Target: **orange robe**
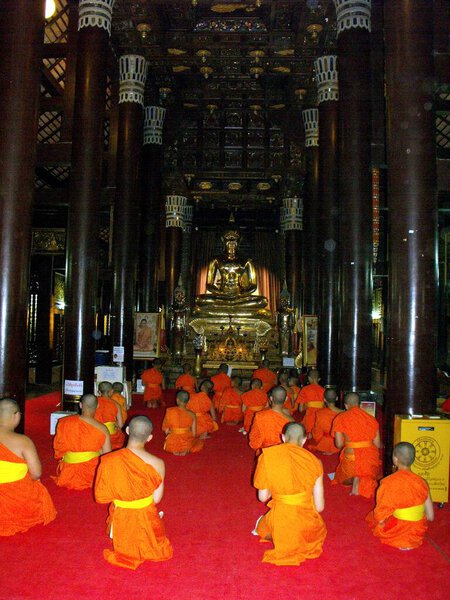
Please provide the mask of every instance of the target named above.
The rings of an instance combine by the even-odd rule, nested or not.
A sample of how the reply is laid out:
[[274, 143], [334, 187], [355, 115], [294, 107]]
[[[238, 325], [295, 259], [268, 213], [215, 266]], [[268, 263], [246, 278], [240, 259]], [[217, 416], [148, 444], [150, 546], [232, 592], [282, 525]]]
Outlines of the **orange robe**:
[[255, 413], [260, 411], [266, 406], [268, 402], [268, 398], [267, 393], [260, 389], [255, 388], [246, 392], [242, 396], [242, 404], [245, 405], [246, 409], [244, 413], [244, 429], [249, 433], [252, 422]]
[[187, 404], [187, 408], [195, 413], [197, 418], [197, 435], [213, 432], [218, 430], [218, 425], [212, 418], [210, 412], [212, 407], [212, 403], [207, 393], [202, 391], [197, 393], [193, 393], [190, 397], [189, 401]]
[[[311, 453], [295, 444], [283, 444], [264, 449], [258, 461], [254, 477], [254, 486], [258, 489], [270, 489], [272, 497], [268, 504], [269, 510], [258, 523], [256, 529], [259, 536], [263, 539], [272, 539], [275, 548], [265, 552], [262, 561], [278, 565], [298, 565], [307, 559], [317, 558], [321, 554], [327, 531], [323, 519], [314, 507], [312, 493], [316, 481], [323, 473], [322, 463]], [[292, 498], [285, 498], [286, 494]]]
[[290, 386], [289, 388], [293, 397], [293, 401], [294, 405], [296, 405], [298, 404], [297, 399], [299, 394], [301, 390], [301, 388], [293, 385], [294, 386]]
[[[376, 419], [358, 407], [352, 407], [351, 409], [337, 415], [333, 422], [331, 431], [332, 437], [338, 432], [343, 433], [347, 445], [341, 450], [340, 458], [333, 484], [341, 483], [356, 476], [360, 479], [359, 488], [359, 494], [364, 497], [369, 498], [373, 497], [376, 489], [380, 466], [379, 451], [372, 442], [378, 431], [379, 427]], [[358, 443], [362, 443], [363, 447], [353, 447], [354, 454], [346, 454], [346, 448]]]
[[312, 439], [308, 440], [308, 449], [321, 452], [330, 453], [338, 453], [339, 449], [334, 445], [334, 439], [331, 435], [331, 429], [334, 418], [340, 413], [334, 411], [327, 407], [315, 411], [315, 421], [311, 432], [312, 436]]
[[100, 503], [110, 503], [107, 523], [108, 533], [112, 536], [113, 551], [104, 549], [103, 556], [111, 564], [131, 569], [135, 569], [146, 560], [155, 561], [162, 561], [172, 558], [172, 547], [166, 536], [163, 522], [159, 516], [156, 505], [152, 502], [146, 507], [136, 508], [115, 506], [114, 500], [125, 501], [132, 501], [149, 498], [160, 485], [162, 480], [156, 470], [127, 448], [102, 456], [95, 482], [95, 500]]
[[252, 374], [251, 379], [260, 379], [262, 383], [262, 390], [267, 392], [271, 389], [277, 385], [277, 375], [272, 370], [262, 367], [255, 370]]
[[117, 428], [116, 422], [118, 414], [118, 409], [115, 403], [109, 398], [100, 396], [98, 399], [98, 406], [95, 413], [95, 419], [106, 425], [110, 434], [111, 446], [112, 450], [118, 449], [123, 447], [125, 440], [125, 436], [121, 429]]
[[296, 401], [296, 405], [302, 405], [306, 406], [306, 411], [301, 421], [301, 423], [305, 426], [307, 434], [311, 433], [314, 424], [316, 411], [324, 407], [324, 393], [325, 389], [321, 386], [317, 384], [309, 384], [301, 389]]
[[144, 371], [143, 372], [141, 378], [144, 389], [144, 397], [143, 395], [144, 402], [160, 402], [162, 406], [166, 406], [163, 400], [163, 390], [162, 392], [163, 375], [157, 368], [153, 367]]
[[117, 392], [113, 392], [111, 396], [111, 399], [117, 403], [120, 407], [122, 418], [124, 424], [127, 420], [127, 409], [126, 398], [119, 393]]
[[294, 397], [292, 392], [290, 388], [284, 385], [281, 385], [286, 392], [286, 399], [283, 408], [287, 409], [292, 415], [296, 409], [296, 405], [294, 403]]
[[[54, 447], [55, 458], [59, 460], [56, 477], [52, 477], [58, 486], [76, 490], [92, 488], [96, 470], [100, 460], [100, 451], [106, 439], [106, 435], [94, 426], [84, 421], [77, 415], [63, 417], [58, 422], [53, 445]], [[94, 452], [98, 455], [85, 461], [77, 463], [66, 462], [64, 457], [69, 452]], [[66, 460], [70, 460], [67, 455]]]
[[250, 447], [256, 450], [267, 447], [282, 443], [281, 434], [284, 427], [290, 420], [286, 416], [275, 411], [270, 408], [267, 408], [255, 414], [249, 434], [249, 443]]
[[164, 431], [171, 429], [165, 440], [164, 446], [164, 450], [171, 453], [177, 453], [188, 452], [192, 453], [201, 451], [205, 442], [193, 436], [192, 429], [193, 417], [185, 410], [178, 407], [167, 408], [161, 428]]
[[213, 393], [214, 391], [213, 400], [214, 406], [216, 410], [220, 410], [221, 401], [224, 390], [231, 387], [231, 378], [226, 374], [221, 372], [211, 377], [211, 381], [213, 382], [214, 386]]
[[190, 394], [194, 394], [195, 392], [196, 381], [194, 377], [188, 373], [186, 373], [179, 376], [176, 381], [175, 384], [176, 389], [182, 389], [186, 391]]
[[223, 411], [221, 421], [223, 423], [237, 421], [237, 422], [241, 421], [243, 417], [242, 410], [242, 397], [240, 392], [234, 388], [226, 388], [223, 393], [220, 404], [219, 410]]
[[419, 476], [408, 470], [401, 470], [383, 479], [380, 483], [376, 496], [376, 507], [366, 518], [375, 536], [379, 538], [382, 543], [399, 548], [415, 548], [421, 545], [427, 529], [427, 521], [425, 517], [417, 521], [403, 520], [395, 517], [393, 513], [397, 509], [402, 509], [425, 504], [429, 492], [427, 483]]
[[36, 525], [41, 524], [46, 525], [55, 519], [57, 513], [52, 500], [45, 486], [39, 481], [32, 480], [28, 472], [26, 461], [15, 454], [0, 442], [0, 536], [10, 536], [20, 532], [24, 532]]

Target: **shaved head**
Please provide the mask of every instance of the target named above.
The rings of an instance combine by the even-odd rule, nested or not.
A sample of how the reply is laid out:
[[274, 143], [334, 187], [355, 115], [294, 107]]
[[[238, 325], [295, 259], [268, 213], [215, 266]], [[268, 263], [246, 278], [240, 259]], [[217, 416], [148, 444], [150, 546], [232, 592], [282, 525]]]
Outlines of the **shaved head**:
[[291, 422], [286, 425], [283, 432], [284, 436], [284, 441], [287, 443], [293, 443], [297, 444], [301, 446], [305, 439], [306, 435], [306, 431], [304, 426], [300, 423]]
[[324, 393], [324, 398], [327, 402], [328, 403], [332, 403], [334, 404], [337, 400], [337, 394], [335, 389], [333, 388], [327, 388]]
[[286, 384], [288, 382], [289, 376], [287, 373], [280, 373], [279, 378], [280, 383], [284, 383]]
[[123, 383], [119, 382], [115, 382], [112, 384], [112, 388], [114, 392], [122, 393], [120, 392], [122, 392], [124, 388]]
[[177, 403], [180, 403], [185, 404], [189, 401], [189, 397], [190, 397], [188, 392], [184, 390], [179, 390], [176, 395], [176, 399]]
[[312, 369], [308, 372], [308, 376], [309, 380], [314, 381], [318, 381], [320, 376], [319, 373], [320, 372], [316, 369]]
[[9, 416], [16, 413], [20, 412], [20, 407], [16, 400], [9, 398], [4, 398], [0, 400], [0, 418], [4, 416]]
[[401, 442], [395, 446], [393, 452], [393, 457], [397, 458], [398, 462], [402, 465], [406, 467], [410, 466], [414, 463], [415, 457], [415, 448], [411, 443], [407, 442]]
[[228, 365], [225, 363], [223, 363], [219, 365], [219, 367], [218, 371], [221, 372], [227, 373], [228, 371]]
[[347, 392], [345, 395], [344, 399], [344, 403], [348, 406], [350, 407], [354, 407], [359, 406], [360, 402], [360, 398], [358, 393], [356, 392]]
[[256, 378], [253, 378], [251, 382], [251, 387], [252, 389], [256, 388], [258, 389], [262, 388], [262, 382], [260, 379]]
[[273, 387], [270, 393], [270, 397], [272, 401], [273, 404], [278, 405], [283, 405], [286, 399], [287, 392], [284, 388], [280, 386]]
[[132, 441], [141, 442], [145, 442], [152, 433], [153, 431], [153, 425], [149, 418], [145, 416], [136, 416], [131, 419], [128, 427], [129, 439]]
[[98, 405], [98, 401], [96, 396], [93, 394], [86, 394], [81, 397], [80, 402], [82, 409], [84, 408], [89, 410], [93, 410], [95, 411]]
[[210, 379], [206, 379], [201, 383], [200, 388], [200, 390], [205, 392], [208, 393], [212, 390], [214, 386], [212, 381]]
[[99, 384], [98, 389], [101, 395], [105, 396], [109, 395], [113, 388], [111, 383], [106, 381], [104, 381]]

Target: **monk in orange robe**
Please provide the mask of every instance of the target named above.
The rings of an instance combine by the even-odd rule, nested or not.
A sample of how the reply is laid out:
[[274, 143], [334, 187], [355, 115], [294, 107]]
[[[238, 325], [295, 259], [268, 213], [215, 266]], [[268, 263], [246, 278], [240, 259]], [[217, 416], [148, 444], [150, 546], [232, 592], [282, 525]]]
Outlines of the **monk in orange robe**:
[[336, 407], [337, 395], [335, 389], [329, 388], [324, 391], [324, 399], [325, 407], [315, 412], [315, 420], [311, 435], [311, 439], [308, 440], [307, 446], [309, 450], [320, 452], [327, 455], [336, 454], [339, 450], [334, 443], [334, 439], [331, 434], [331, 429], [333, 421], [337, 414], [340, 414], [342, 411]]
[[262, 382], [262, 390], [267, 392], [271, 389], [277, 385], [277, 377], [276, 373], [269, 369], [270, 365], [270, 361], [266, 359], [262, 362], [262, 366], [254, 371], [252, 375], [252, 379], [260, 379]]
[[380, 469], [379, 449], [381, 445], [378, 423], [375, 418], [359, 408], [360, 399], [358, 393], [350, 392], [346, 394], [344, 402], [346, 411], [336, 416], [332, 425], [331, 433], [335, 438], [335, 444], [341, 451], [339, 464], [332, 484], [341, 483], [345, 485], [352, 485], [351, 494], [370, 498], [374, 496]]
[[95, 419], [106, 426], [110, 434], [111, 448], [114, 450], [123, 447], [125, 440], [125, 436], [121, 428], [123, 427], [122, 415], [120, 405], [110, 398], [113, 392], [111, 383], [105, 381], [100, 383], [98, 387], [99, 395], [97, 399], [98, 405], [95, 414]]
[[167, 408], [162, 425], [162, 430], [166, 433], [166, 437], [164, 445], [164, 450], [179, 456], [183, 456], [189, 453], [199, 452], [203, 449], [204, 441], [197, 438], [196, 421], [196, 417], [195, 413], [185, 407], [189, 399], [189, 394], [183, 390], [179, 390], [176, 395], [177, 407]]
[[216, 374], [210, 378], [214, 386], [213, 404], [216, 411], [220, 411], [221, 402], [223, 393], [225, 389], [231, 387], [231, 378], [227, 375], [228, 369], [228, 364], [222, 363], [219, 367], [217, 374]]
[[269, 511], [257, 521], [254, 533], [260, 536], [261, 540], [273, 542], [274, 548], [264, 553], [263, 561], [277, 565], [299, 565], [307, 559], [317, 558], [321, 554], [327, 531], [323, 520], [319, 513], [324, 510], [323, 469], [321, 462], [311, 453], [303, 448], [306, 438], [304, 426], [297, 423], [288, 423], [282, 436], [283, 444], [263, 449], [257, 464], [253, 484], [258, 490], [258, 497], [261, 502], [268, 503]]
[[286, 408], [292, 415], [295, 411], [296, 407], [294, 403], [294, 398], [292, 392], [289, 387], [288, 383], [289, 379], [289, 375], [284, 372], [279, 374], [279, 385], [286, 390], [286, 398], [284, 406], [285, 410]]
[[286, 424], [294, 420], [289, 411], [283, 408], [286, 398], [286, 391], [281, 386], [277, 386], [269, 391], [269, 402], [270, 408], [265, 409], [255, 414], [249, 433], [249, 443], [250, 447], [259, 453], [261, 449], [281, 443], [281, 433]]
[[209, 396], [213, 386], [212, 382], [209, 380], [205, 380], [201, 384], [199, 393], [190, 394], [189, 400], [187, 404], [187, 409], [195, 413], [197, 420], [197, 436], [201, 439], [206, 439], [210, 433], [217, 431], [219, 427], [216, 421], [216, 415], [214, 407]]
[[184, 373], [176, 379], [175, 386], [177, 390], [181, 389], [187, 391], [191, 395], [196, 392], [196, 380], [192, 374], [192, 366], [187, 363], [183, 367]]
[[306, 409], [306, 411], [301, 421], [305, 427], [307, 434], [310, 434], [314, 425], [316, 411], [324, 407], [324, 388], [319, 385], [319, 372], [315, 369], [311, 369], [308, 374], [308, 385], [302, 388], [297, 398], [296, 403], [300, 412]]
[[128, 436], [127, 448], [102, 456], [95, 482], [95, 498], [98, 503], [110, 503], [107, 524], [107, 530], [112, 540], [113, 550], [105, 549], [102, 555], [110, 564], [134, 570], [145, 561], [162, 561], [170, 559], [173, 553], [171, 545], [165, 534], [164, 525], [156, 506], [161, 501], [164, 489], [165, 466], [163, 461], [145, 450], [145, 444], [152, 439], [153, 424], [146, 416], [139, 416], [131, 419], [126, 431]]
[[54, 450], [55, 458], [59, 460], [56, 477], [52, 477], [58, 486], [70, 489], [79, 490], [92, 488], [96, 470], [100, 461], [100, 455], [111, 451], [110, 435], [106, 426], [95, 420], [94, 416], [96, 411], [98, 402], [96, 397], [92, 394], [85, 394], [80, 400], [81, 415], [72, 415], [59, 419], [54, 440]]
[[232, 383], [231, 387], [224, 390], [221, 400], [219, 410], [223, 411], [222, 414], [221, 422], [230, 425], [235, 425], [242, 421], [243, 416], [242, 409], [242, 397], [240, 389], [241, 382], [241, 378], [237, 376], [232, 378]]
[[416, 548], [421, 545], [427, 529], [427, 521], [434, 521], [434, 510], [427, 481], [411, 471], [411, 467], [415, 459], [415, 449], [413, 445], [407, 442], [401, 442], [395, 446], [393, 453], [393, 464], [399, 470], [381, 481], [376, 496], [376, 506], [366, 519], [374, 534], [382, 543], [405, 550]]
[[256, 377], [251, 380], [251, 389], [248, 391], [242, 394], [242, 408], [244, 415], [244, 420], [242, 434], [247, 435], [249, 431], [254, 417], [256, 413], [264, 409], [268, 404], [268, 394], [262, 390], [262, 381]]
[[301, 389], [298, 384], [298, 377], [294, 376], [290, 376], [288, 379], [288, 387], [292, 396], [293, 400], [294, 408], [298, 405], [297, 399]]
[[117, 403], [120, 407], [122, 419], [123, 424], [125, 424], [127, 420], [128, 415], [127, 410], [127, 402], [126, 398], [122, 395], [124, 388], [123, 383], [119, 382], [114, 382], [112, 385], [112, 390], [111, 399]]
[[164, 377], [160, 369], [162, 364], [160, 359], [156, 358], [153, 362], [152, 367], [143, 371], [141, 378], [144, 389], [144, 403], [150, 408], [156, 408], [159, 406], [165, 406], [163, 392], [165, 389], [165, 384]]
[[57, 513], [51, 498], [47, 490], [39, 480], [42, 473], [42, 467], [34, 444], [31, 439], [24, 435], [14, 432], [21, 419], [20, 408], [16, 400], [5, 398], [0, 401], [0, 536], [10, 536], [20, 532], [24, 532], [36, 525], [42, 524], [46, 525], [55, 519]]

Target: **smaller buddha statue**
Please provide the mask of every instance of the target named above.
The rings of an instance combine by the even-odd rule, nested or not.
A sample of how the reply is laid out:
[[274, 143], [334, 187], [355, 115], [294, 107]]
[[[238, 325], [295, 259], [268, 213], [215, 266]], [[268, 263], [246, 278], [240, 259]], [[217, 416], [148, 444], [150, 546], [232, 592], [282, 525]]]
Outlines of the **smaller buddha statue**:
[[181, 276], [174, 291], [174, 300], [172, 305], [169, 310], [169, 315], [172, 327], [172, 343], [174, 355], [176, 357], [181, 357], [184, 353], [185, 337], [188, 314], [189, 310], [186, 303], [186, 293], [181, 281]]
[[279, 307], [277, 313], [277, 324], [279, 335], [280, 352], [282, 356], [290, 356], [292, 353], [293, 332], [295, 323], [295, 313], [290, 304], [290, 295], [287, 289], [286, 281], [285, 281], [280, 297]]
[[210, 262], [208, 267], [206, 287], [208, 293], [199, 295], [196, 300], [195, 314], [199, 316], [221, 316], [260, 317], [267, 318], [270, 312], [266, 309], [268, 302], [266, 297], [254, 293], [257, 289], [256, 271], [252, 262], [249, 258], [244, 263], [237, 258], [237, 250], [241, 235], [235, 230], [229, 230], [221, 237], [224, 247], [223, 256], [216, 257]]

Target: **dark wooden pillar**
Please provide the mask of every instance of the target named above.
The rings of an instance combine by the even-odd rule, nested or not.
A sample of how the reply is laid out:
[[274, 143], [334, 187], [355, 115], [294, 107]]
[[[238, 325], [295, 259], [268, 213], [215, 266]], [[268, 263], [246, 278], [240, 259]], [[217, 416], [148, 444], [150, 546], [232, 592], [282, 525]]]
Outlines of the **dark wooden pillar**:
[[339, 240], [341, 271], [340, 307], [341, 312], [340, 331], [341, 340], [340, 365], [341, 386], [345, 390], [369, 390], [371, 386], [372, 286], [372, 239], [371, 150], [370, 58], [370, 3], [355, 1], [352, 6], [353, 12], [341, 14], [346, 5], [340, 5], [337, 10], [338, 32], [339, 90], [339, 176], [340, 232]]
[[433, 5], [425, 0], [401, 0], [385, 3], [385, 18], [388, 149], [389, 262], [390, 266], [388, 334], [389, 356], [387, 386], [387, 457], [392, 448], [393, 415], [397, 413], [407, 414], [435, 412], [436, 373], [435, 364], [436, 342], [437, 266], [436, 177], [433, 100]]
[[166, 109], [159, 106], [145, 106], [144, 141], [142, 163], [142, 175], [141, 222], [140, 232], [141, 238], [139, 264], [138, 293], [139, 310], [143, 312], [152, 312], [157, 310], [157, 299], [160, 249], [161, 239], [160, 233], [161, 207], [162, 161], [163, 156], [162, 145], [162, 133]]
[[338, 127], [338, 86], [337, 55], [321, 56], [315, 63], [318, 86], [319, 119], [319, 208], [318, 229], [320, 233], [319, 250], [319, 282], [320, 298], [318, 344], [318, 362], [322, 385], [338, 386], [338, 319], [339, 307], [338, 303], [339, 279], [339, 247], [338, 238], [339, 232], [337, 131]]
[[168, 195], [166, 198], [166, 224], [165, 257], [165, 280], [166, 288], [165, 300], [166, 306], [170, 306], [173, 301], [173, 294], [181, 272], [182, 233], [184, 223], [184, 217], [187, 200], [186, 196], [176, 195]]
[[0, 268], [1, 278], [0, 329], [0, 397], [9, 396], [16, 399], [24, 412], [27, 355], [26, 348], [26, 320], [29, 285], [29, 265], [32, 207], [39, 93], [40, 53], [43, 42], [44, 18], [44, 1], [29, 2], [25, 0], [4, 0], [0, 10], [0, 36], [1, 42], [0, 63], [0, 105], [2, 109], [2, 117], [0, 121]]
[[319, 310], [319, 282], [318, 267], [319, 263], [318, 250], [318, 191], [319, 169], [318, 126], [318, 108], [303, 110], [303, 117], [305, 129], [306, 163], [306, 174], [304, 206], [303, 261], [303, 279], [304, 285], [303, 314], [317, 315]]
[[143, 99], [147, 67], [144, 57], [135, 55], [123, 55], [120, 60], [119, 116], [116, 179], [116, 194], [114, 207], [112, 256], [113, 280], [111, 319], [111, 340], [112, 346], [124, 347], [124, 363], [127, 380], [131, 380], [133, 372], [133, 313], [135, 306], [135, 290], [136, 268], [139, 228], [138, 219], [139, 191], [138, 172], [142, 147]]
[[[80, 0], [77, 66], [75, 95], [69, 213], [68, 218], [65, 307], [64, 388], [66, 392], [66, 382], [83, 382], [83, 393], [93, 392], [94, 388], [96, 305], [98, 265], [98, 217], [101, 189], [107, 61], [112, 7], [108, 13], [103, 2]], [[79, 398], [71, 383], [73, 393], [64, 393], [64, 408], [72, 409]], [[94, 10], [100, 7], [104, 10], [101, 17]]]
[[281, 209], [281, 216], [280, 220], [285, 239], [285, 254], [286, 282], [288, 291], [290, 295], [292, 308], [298, 311], [298, 315], [301, 311], [301, 303], [302, 289], [301, 285], [302, 265], [302, 239], [303, 217], [303, 206], [301, 198], [294, 197], [283, 199], [283, 206]]

